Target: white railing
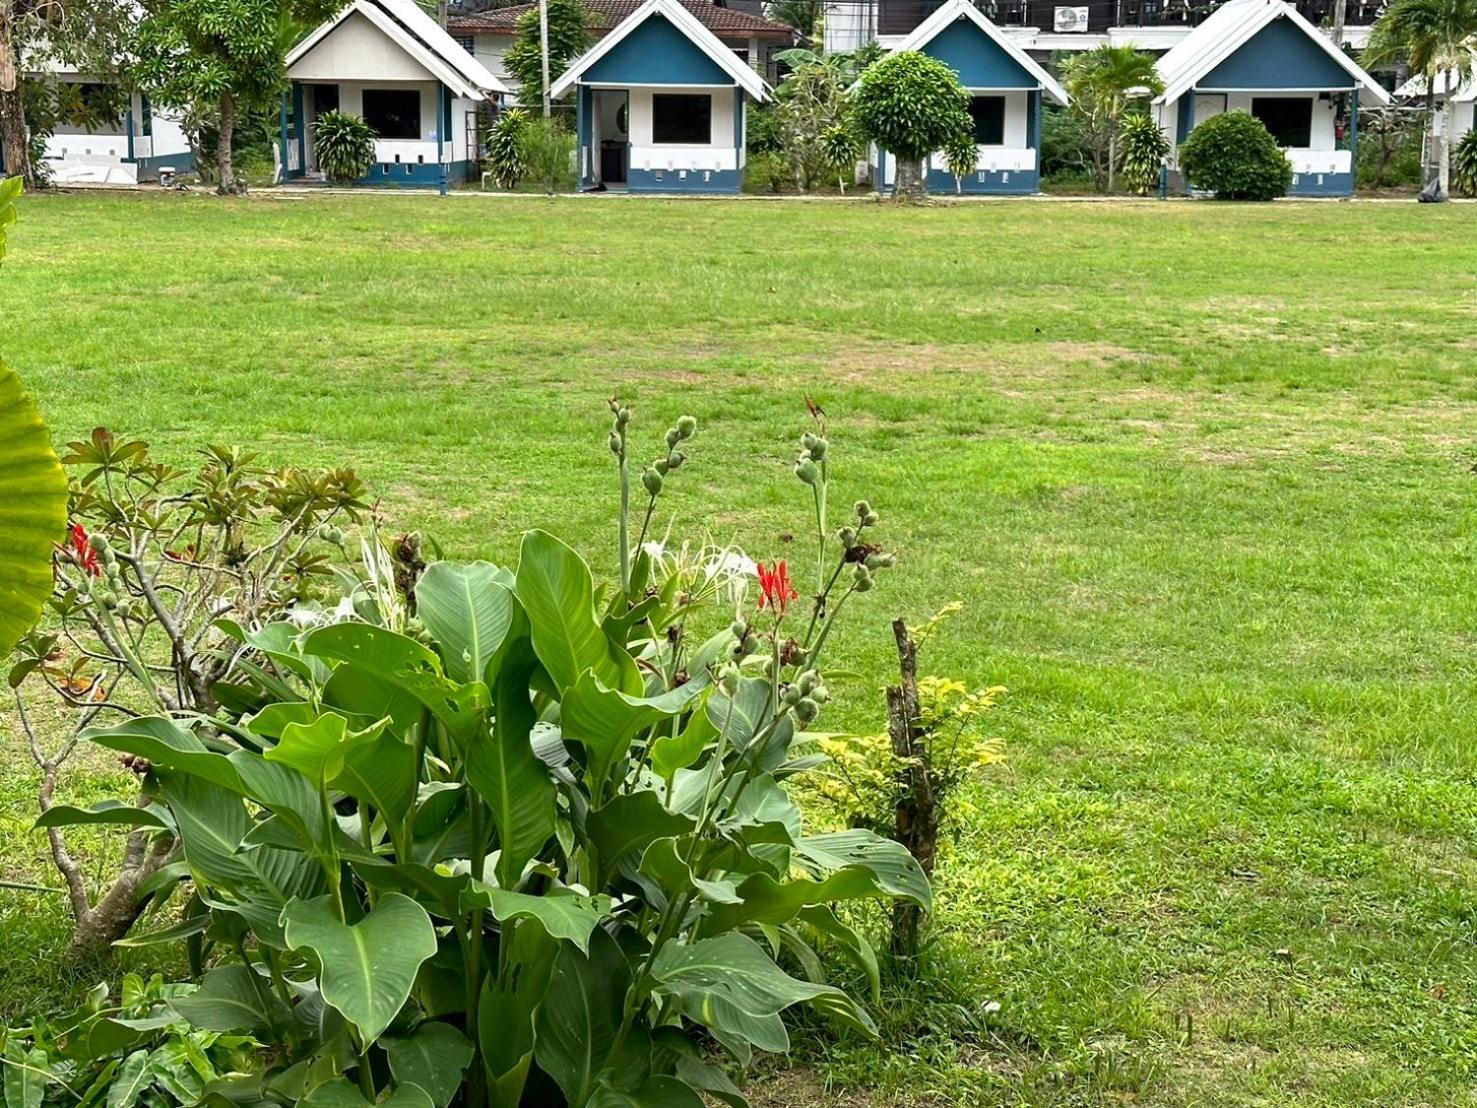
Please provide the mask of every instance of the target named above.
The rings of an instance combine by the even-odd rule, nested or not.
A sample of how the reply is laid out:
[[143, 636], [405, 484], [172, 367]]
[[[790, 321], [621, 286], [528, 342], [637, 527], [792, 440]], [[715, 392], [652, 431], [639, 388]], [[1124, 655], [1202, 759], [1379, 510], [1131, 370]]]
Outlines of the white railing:
[[669, 170], [728, 171], [740, 168], [738, 151], [730, 146], [723, 147], [696, 145], [634, 145], [630, 146], [630, 165], [632, 169], [645, 170]]

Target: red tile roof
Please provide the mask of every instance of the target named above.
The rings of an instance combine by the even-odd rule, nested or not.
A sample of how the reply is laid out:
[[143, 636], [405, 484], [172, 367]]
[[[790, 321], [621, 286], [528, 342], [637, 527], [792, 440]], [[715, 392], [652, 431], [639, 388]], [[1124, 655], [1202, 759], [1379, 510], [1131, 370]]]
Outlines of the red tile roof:
[[[709, 0], [679, 0], [682, 4], [719, 37], [724, 39], [751, 38], [793, 41], [795, 33], [792, 27], [745, 12], [719, 6]], [[448, 21], [448, 31], [455, 36], [496, 35], [514, 35], [517, 18], [537, 7], [532, 2], [453, 18]], [[592, 33], [598, 38], [634, 12], [643, 0], [583, 0], [584, 7], [593, 15]]]

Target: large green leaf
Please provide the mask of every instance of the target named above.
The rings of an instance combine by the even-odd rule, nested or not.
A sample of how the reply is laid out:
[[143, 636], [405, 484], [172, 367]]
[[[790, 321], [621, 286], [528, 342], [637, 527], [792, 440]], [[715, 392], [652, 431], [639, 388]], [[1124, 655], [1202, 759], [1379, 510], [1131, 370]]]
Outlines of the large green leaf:
[[110, 727], [88, 728], [82, 737], [106, 748], [143, 758], [154, 765], [174, 769], [239, 793], [243, 790], [238, 774], [224, 755], [209, 750], [195, 734], [169, 719], [162, 717], [137, 717]]
[[467, 748], [466, 772], [470, 784], [484, 800], [499, 837], [498, 881], [507, 888], [517, 885], [526, 863], [536, 855], [555, 830], [557, 792], [548, 766], [534, 753], [530, 739], [536, 716], [529, 694], [529, 681], [538, 664], [530, 642], [528, 622], [515, 603], [512, 624], [497, 655], [489, 664], [494, 715], [493, 726], [474, 737]]
[[596, 930], [588, 957], [568, 943], [560, 947], [537, 1018], [535, 1055], [541, 1068], [552, 1077], [563, 1091], [571, 1108], [582, 1108], [589, 1099], [614, 1044], [620, 1024], [629, 978], [629, 966], [616, 942], [605, 930]]
[[653, 771], [665, 780], [672, 778], [678, 770], [687, 768], [696, 762], [710, 743], [718, 737], [718, 731], [705, 710], [694, 710], [685, 728], [675, 734], [664, 733], [653, 741], [650, 748], [649, 758]]
[[283, 728], [279, 743], [265, 752], [266, 760], [289, 766], [320, 787], [343, 772], [346, 756], [356, 746], [370, 743], [380, 736], [389, 720], [382, 720], [362, 731], [351, 731], [345, 717], [333, 712], [325, 712], [309, 723], [290, 722]]
[[588, 1102], [588, 1108], [704, 1108], [704, 1102], [701, 1096], [679, 1078], [667, 1075], [655, 1075], [647, 1078], [642, 1084], [630, 1090], [616, 1088], [608, 1084], [602, 1084]]
[[462, 1076], [474, 1053], [472, 1045], [462, 1033], [448, 1023], [436, 1021], [423, 1022], [411, 1035], [387, 1037], [380, 1042], [386, 1052], [392, 1074], [398, 1086], [413, 1085], [427, 1093], [437, 1108], [446, 1108], [462, 1082]]
[[514, 611], [511, 574], [485, 561], [469, 563], [438, 562], [430, 565], [415, 586], [417, 614], [439, 647], [446, 674], [455, 681], [463, 683], [479, 680], [490, 682], [488, 667], [513, 623]]
[[85, 825], [116, 825], [170, 829], [172, 825], [156, 806], [143, 807], [116, 800], [104, 800], [86, 809], [65, 805], [58, 805], [49, 809], [38, 818], [34, 825], [36, 829]]
[[298, 1102], [299, 1108], [435, 1108], [432, 1097], [416, 1084], [399, 1084], [388, 1097], [372, 1102], [365, 1097], [358, 1087], [342, 1077], [320, 1084]]
[[740, 751], [745, 751], [755, 737], [773, 717], [770, 683], [766, 680], [757, 677], [743, 679], [735, 692], [731, 695], [721, 688], [715, 689], [705, 705], [709, 720], [733, 748]]
[[[7, 656], [24, 633], [36, 622], [53, 586], [52, 548], [65, 537], [67, 502], [67, 481], [38, 408], [13, 371], [0, 362], [0, 657]], [[0, 185], [0, 236], [14, 217], [15, 185], [8, 181]]]
[[564, 692], [560, 707], [560, 728], [565, 739], [581, 743], [587, 751], [587, 771], [593, 795], [599, 796], [606, 781], [625, 757], [633, 740], [648, 728], [681, 712], [703, 690], [700, 686], [686, 685], [655, 697], [638, 697], [605, 687], [592, 671], [585, 671]]
[[490, 909], [495, 919], [505, 923], [524, 918], [536, 920], [552, 938], [571, 942], [583, 953], [588, 953], [590, 937], [602, 918], [610, 913], [608, 898], [584, 896], [569, 889], [556, 889], [540, 895], [532, 895], [495, 887], [473, 880], [462, 897], [463, 910], [480, 907]]
[[533, 644], [539, 658], [561, 695], [587, 670], [593, 670], [604, 686], [638, 696], [645, 690], [638, 669], [630, 656], [607, 636], [598, 619], [593, 603], [593, 582], [588, 566], [575, 551], [547, 532], [536, 530], [524, 534], [514, 590], [531, 623]]
[[241, 963], [217, 967], [207, 973], [194, 993], [173, 998], [170, 1003], [176, 1012], [195, 1027], [211, 1031], [243, 1031], [260, 1035], [271, 1034], [290, 1023], [291, 1011], [270, 989], [270, 985], [251, 969]]
[[486, 688], [480, 680], [459, 684], [446, 678], [438, 655], [413, 639], [369, 624], [343, 623], [316, 629], [303, 642], [304, 653], [346, 663], [410, 695], [433, 713], [458, 743], [465, 743], [483, 727], [483, 719], [488, 703]]
[[478, 1008], [478, 1036], [488, 1080], [488, 1090], [492, 1108], [518, 1108], [533, 1059], [535, 1035], [534, 1017], [543, 998], [559, 946], [542, 927], [524, 923], [502, 928], [501, 941], [507, 948], [500, 960], [506, 964], [506, 973], [486, 976]]
[[338, 919], [329, 896], [291, 903], [283, 914], [287, 942], [292, 949], [309, 948], [317, 955], [322, 968], [321, 987], [324, 1000], [358, 1028], [365, 1041], [372, 1042], [385, 1030], [407, 1000], [420, 965], [437, 952], [435, 930], [425, 909], [409, 897], [393, 892], [381, 896], [370, 913], [352, 925]]
[[37, 1046], [24, 1051], [18, 1039], [11, 1039], [5, 1043], [4, 1054], [3, 1094], [6, 1108], [41, 1108], [50, 1071], [47, 1053]]
[[894, 897], [911, 901], [926, 909], [931, 908], [931, 892], [928, 880], [917, 862], [901, 844], [862, 828], [798, 838], [795, 852], [816, 871], [824, 873], [841, 871], [850, 868], [865, 870], [874, 877], [881, 892]]
[[143, 1091], [152, 1084], [154, 1079], [149, 1067], [149, 1050], [139, 1048], [124, 1059], [108, 1089], [106, 1108], [133, 1108]]
[[[785, 973], [751, 937], [733, 932], [694, 942], [673, 942], [663, 946], [652, 963], [651, 974], [680, 1002], [686, 1015], [715, 1031], [740, 1035], [769, 1050], [766, 1039], [755, 1039], [756, 1030], [773, 1027], [772, 1019], [789, 1006], [807, 1001], [859, 1029], [871, 1031], [871, 1022], [842, 991], [831, 986], [798, 980]], [[754, 1025], [738, 1017], [754, 1017]]]
[[414, 802], [416, 791], [415, 750], [394, 735], [384, 732], [366, 742], [356, 743], [344, 752], [343, 763], [338, 773], [330, 779], [329, 784], [368, 805], [384, 817], [398, 822], [404, 819]]
[[608, 876], [615, 871], [622, 859], [633, 853], [643, 851], [652, 843], [661, 838], [678, 837], [692, 832], [696, 821], [691, 817], [666, 810], [655, 790], [619, 794], [587, 816], [587, 833], [591, 844], [597, 852], [599, 864], [598, 885], [604, 887]]

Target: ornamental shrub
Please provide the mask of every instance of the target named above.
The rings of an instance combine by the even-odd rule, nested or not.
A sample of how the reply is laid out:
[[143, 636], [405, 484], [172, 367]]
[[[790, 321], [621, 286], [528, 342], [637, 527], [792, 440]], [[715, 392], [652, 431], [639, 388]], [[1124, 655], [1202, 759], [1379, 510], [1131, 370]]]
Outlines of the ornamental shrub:
[[1450, 157], [1450, 177], [1453, 190], [1465, 196], [1477, 196], [1477, 131], [1472, 131], [1454, 145]]
[[863, 72], [853, 95], [853, 112], [862, 136], [896, 158], [895, 195], [900, 199], [918, 199], [924, 194], [923, 159], [943, 148], [960, 133], [973, 130], [968, 111], [969, 98], [953, 70], [941, 62], [916, 51], [902, 51], [874, 63]]
[[507, 109], [492, 127], [488, 136], [486, 150], [486, 163], [493, 180], [499, 187], [512, 190], [529, 174], [524, 136], [530, 125], [530, 116], [524, 109]]
[[[704, 1093], [737, 1106], [744, 1101], [720, 1062], [788, 1047], [782, 1011], [802, 1004], [843, 1026], [872, 1034], [872, 1020], [858, 1000], [818, 978], [820, 944], [847, 958], [877, 988], [877, 961], [866, 941], [837, 915], [842, 902], [883, 898], [927, 907], [931, 893], [920, 867], [902, 846], [862, 828], [809, 834], [787, 787], [814, 762], [796, 747], [829, 700], [820, 665], [835, 625], [895, 562], [874, 540], [880, 517], [862, 500], [840, 528], [827, 510], [834, 461], [818, 408], [794, 467], [809, 496], [813, 560], [803, 568], [671, 539], [658, 511], [688, 467], [695, 420], [677, 419], [641, 467], [629, 409], [613, 398], [609, 443], [619, 495], [615, 575], [599, 585], [582, 555], [543, 529], [524, 533], [515, 565], [442, 561], [393, 576], [393, 588], [352, 588], [347, 605], [240, 628], [242, 672], [214, 718], [160, 711], [88, 732], [92, 743], [128, 756], [142, 777], [148, 802], [121, 813], [157, 840], [180, 843], [183, 863], [155, 884], [189, 880], [176, 915], [133, 941], [186, 942], [205, 972], [177, 1014], [194, 1029], [251, 1034], [267, 1047], [254, 1070], [195, 1099], [333, 1108], [389, 1102], [406, 1108], [659, 1105], [699, 1108]], [[804, 981], [780, 968], [781, 949], [808, 969]]]
[[1285, 195], [1292, 182], [1293, 170], [1284, 150], [1280, 147], [1262, 122], [1245, 111], [1236, 110], [1219, 114], [1197, 125], [1180, 149], [1179, 165], [1189, 183], [1197, 189], [1213, 192], [1217, 199], [1267, 201]]
[[368, 175], [376, 161], [375, 143], [377, 135], [373, 127], [359, 116], [336, 110], [323, 112], [312, 124], [318, 163], [328, 180], [335, 184], [348, 185]]
[[955, 178], [956, 193], [962, 193], [963, 180], [977, 170], [979, 156], [979, 150], [971, 131], [956, 131], [945, 143], [942, 152], [948, 172]]
[[1143, 195], [1158, 184], [1161, 168], [1172, 150], [1172, 145], [1156, 121], [1144, 113], [1132, 113], [1124, 119], [1119, 132], [1117, 148], [1120, 159], [1121, 183], [1128, 191]]

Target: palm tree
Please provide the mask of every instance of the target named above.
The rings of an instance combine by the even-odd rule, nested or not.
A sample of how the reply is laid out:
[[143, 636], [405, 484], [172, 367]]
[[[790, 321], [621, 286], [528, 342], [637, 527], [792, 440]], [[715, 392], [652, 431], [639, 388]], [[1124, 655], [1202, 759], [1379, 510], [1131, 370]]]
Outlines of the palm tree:
[[[1430, 122], [1429, 151], [1424, 184], [1430, 184], [1433, 162], [1443, 191], [1447, 188], [1449, 142], [1444, 141], [1435, 125], [1435, 99], [1438, 82], [1445, 82], [1449, 95], [1474, 77], [1474, 53], [1477, 49], [1477, 0], [1393, 0], [1373, 25], [1361, 58], [1366, 68], [1403, 63], [1424, 80], [1427, 118]], [[1446, 111], [1448, 133], [1453, 112]]]
[[1129, 46], [1102, 46], [1069, 58], [1062, 66], [1063, 82], [1070, 96], [1072, 109], [1081, 119], [1095, 179], [1100, 186], [1112, 191], [1117, 157], [1117, 138], [1124, 117], [1133, 101], [1158, 94], [1165, 86], [1157, 74], [1155, 57]]
[[772, 20], [789, 25], [799, 32], [803, 42], [808, 45], [815, 41], [818, 27], [823, 14], [823, 0], [771, 0], [765, 6], [765, 14]]

